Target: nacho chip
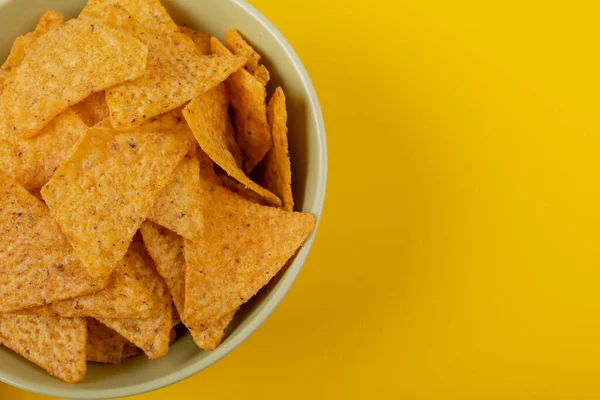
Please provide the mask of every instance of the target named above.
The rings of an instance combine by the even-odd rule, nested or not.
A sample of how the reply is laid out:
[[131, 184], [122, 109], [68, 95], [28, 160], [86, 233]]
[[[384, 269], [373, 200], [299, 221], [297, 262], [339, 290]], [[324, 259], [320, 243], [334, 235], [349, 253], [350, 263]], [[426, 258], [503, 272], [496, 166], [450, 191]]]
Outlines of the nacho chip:
[[108, 287], [101, 291], [87, 295], [61, 301], [48, 305], [25, 310], [17, 311], [16, 314], [49, 316], [72, 317], [117, 318], [149, 318], [155, 315], [158, 311], [151, 294], [143, 283], [139, 281], [136, 275], [139, 273], [140, 266], [125, 258], [111, 275]]
[[162, 357], [167, 354], [169, 346], [169, 339], [172, 326], [172, 299], [165, 283], [156, 271], [151, 258], [146, 252], [140, 236], [136, 235], [125, 258], [139, 265], [138, 278], [153, 295], [158, 309], [157, 316], [147, 319], [99, 319], [99, 321], [119, 333], [144, 351], [148, 357], [152, 359]]
[[[183, 240], [180, 236], [173, 232], [152, 222], [147, 221], [142, 224], [141, 231], [145, 245], [156, 266], [158, 272], [164, 280], [167, 285], [173, 299], [173, 303], [181, 315], [184, 311], [185, 295], [185, 261], [183, 251]], [[224, 331], [233, 317], [234, 313], [231, 313], [216, 325], [202, 330], [196, 330], [188, 327], [195, 342], [200, 348], [207, 350], [213, 350], [218, 346], [224, 335]]]
[[233, 54], [243, 56], [247, 59], [246, 69], [260, 81], [263, 85], [266, 85], [270, 79], [270, 74], [267, 68], [263, 65], [258, 65], [261, 57], [246, 41], [236, 29], [228, 29], [225, 33], [225, 45]]
[[225, 80], [231, 73], [241, 68], [245, 61], [242, 57], [230, 55], [224, 56], [200, 55], [193, 41], [184, 34], [175, 31], [158, 34], [152, 32], [129, 15], [123, 8], [115, 5], [101, 15], [90, 14], [89, 18], [99, 20], [136, 37], [148, 45], [149, 54], [146, 74], [139, 79], [114, 86], [107, 91], [106, 99], [110, 112], [111, 123], [115, 129], [126, 131], [140, 125], [145, 121], [162, 113], [175, 109]]
[[170, 181], [158, 197], [148, 216], [148, 219], [176, 232], [181, 236], [192, 239], [200, 237], [203, 231], [201, 208], [201, 203], [202, 199], [198, 196], [200, 190], [199, 185], [199, 165], [197, 159], [195, 155], [187, 155], [175, 170]]
[[86, 124], [72, 111], [67, 109], [43, 128], [39, 135], [29, 139], [23, 139], [16, 137], [10, 138], [10, 141], [0, 140], [0, 169], [12, 177], [21, 185], [28, 189], [38, 188], [46, 184], [50, 179], [60, 164], [67, 156], [79, 139], [87, 130]]
[[279, 86], [274, 93], [269, 103], [267, 111], [267, 115], [273, 138], [274, 145], [265, 158], [259, 170], [259, 182], [266, 188], [283, 200], [282, 210], [293, 211], [294, 203], [292, 192], [292, 177], [287, 135], [287, 115], [284, 92]]
[[80, 14], [82, 17], [103, 15], [111, 12], [110, 7], [117, 3], [144, 26], [157, 32], [161, 32], [167, 30], [176, 30], [178, 27], [159, 0], [89, 0]]
[[212, 228], [205, 230], [202, 239], [195, 242], [184, 240], [184, 247], [186, 263], [185, 310], [182, 316], [187, 325], [196, 330], [205, 329], [216, 324], [251, 298], [280, 270], [302, 245], [316, 225], [314, 216], [310, 214], [289, 212], [252, 203], [201, 176], [205, 223]]
[[232, 155], [235, 161], [237, 167], [241, 170], [243, 170], [244, 161], [242, 152], [236, 140], [236, 132], [230, 118], [228, 118], [225, 133], [225, 137], [226, 145], [228, 150]]
[[8, 74], [0, 100], [0, 112], [2, 124], [0, 128], [0, 138], [21, 137], [30, 137], [35, 135], [56, 116], [72, 105], [77, 103], [93, 93], [123, 82], [137, 78], [144, 74], [146, 66], [147, 48], [143, 43], [131, 36], [98, 23], [93, 23], [76, 19], [72, 20], [45, 34], [36, 40], [26, 54], [20, 66]]
[[86, 134], [66, 161], [62, 164], [48, 184], [42, 190], [42, 194], [54, 217], [68, 238], [91, 275], [96, 276], [109, 275], [120, 259], [124, 256], [135, 233], [146, 217], [160, 192], [166, 185], [172, 172], [191, 146], [186, 135], [143, 132], [118, 133], [111, 130], [91, 128]]
[[202, 54], [206, 55], [211, 54], [210, 41], [210, 36], [206, 33], [199, 31], [194, 30], [183, 26], [179, 26], [179, 31], [192, 39], [195, 44], [198, 51]]
[[230, 175], [261, 196], [270, 204], [277, 206], [281, 206], [281, 200], [269, 191], [261, 187], [245, 175], [243, 171], [238, 168], [234, 157], [227, 147], [226, 135], [228, 116], [227, 112], [228, 104], [227, 90], [225, 85], [220, 85], [193, 100], [188, 105], [183, 111], [185, 117], [193, 133], [201, 147], [212, 160]]
[[45, 205], [3, 173], [0, 172], [0, 242], [0, 313], [7, 313], [64, 299], [100, 291], [108, 285], [108, 278], [93, 278], [89, 276], [68, 241], [52, 218], [48, 209]]
[[34, 31], [22, 36], [18, 37], [13, 44], [11, 51], [7, 59], [0, 68], [8, 72], [20, 65], [23, 59], [33, 43], [41, 36], [51, 30], [56, 28], [66, 21], [60, 13], [53, 11], [48, 11], [43, 14]]
[[101, 91], [92, 94], [76, 105], [72, 106], [72, 110], [79, 115], [86, 125], [90, 127], [109, 117], [109, 112], [105, 97], [105, 91]]
[[[266, 106], [265, 102], [266, 94], [264, 85], [253, 75], [244, 69], [240, 69], [232, 74], [226, 81], [231, 93], [231, 108], [234, 114], [234, 120], [237, 131], [236, 139], [244, 156], [244, 170], [248, 175], [265, 156], [273, 145], [272, 139], [266, 116]], [[222, 55], [231, 54], [216, 38], [211, 37], [211, 49], [213, 53]]]
[[87, 361], [100, 363], [115, 364], [119, 364], [123, 356], [123, 351], [126, 341], [121, 335], [92, 318], [87, 318], [87, 324], [88, 334], [86, 348], [86, 355]]
[[68, 383], [78, 383], [86, 376], [86, 345], [87, 333], [86, 320], [81, 318], [70, 319], [66, 318], [9, 315], [0, 315], [0, 339], [3, 345], [43, 368], [51, 374]]

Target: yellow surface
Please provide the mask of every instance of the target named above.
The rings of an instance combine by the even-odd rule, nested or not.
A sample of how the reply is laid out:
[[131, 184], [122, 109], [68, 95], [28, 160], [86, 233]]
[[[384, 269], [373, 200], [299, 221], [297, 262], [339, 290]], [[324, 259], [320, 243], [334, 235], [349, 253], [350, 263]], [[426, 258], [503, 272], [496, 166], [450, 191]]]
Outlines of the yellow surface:
[[[304, 61], [320, 95], [328, 131], [330, 175], [325, 214], [315, 246], [296, 284], [276, 312], [248, 341], [221, 362], [193, 378], [163, 390], [135, 398], [141, 400], [208, 399], [266, 399], [379, 398], [430, 399], [592, 399], [600, 397], [600, 91], [599, 30], [600, 4], [596, 1], [518, 1], [416, 0], [389, 1], [311, 0], [294, 1], [254, 0], [254, 4], [283, 31]], [[43, 398], [1, 385], [0, 398], [24, 400]]]

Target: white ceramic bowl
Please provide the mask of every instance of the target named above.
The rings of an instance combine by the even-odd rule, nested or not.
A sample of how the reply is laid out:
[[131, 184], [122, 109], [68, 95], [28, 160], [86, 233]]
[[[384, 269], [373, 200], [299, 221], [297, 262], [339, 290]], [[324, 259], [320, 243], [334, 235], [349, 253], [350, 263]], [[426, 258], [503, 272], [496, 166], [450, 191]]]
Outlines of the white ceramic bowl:
[[[164, 0], [164, 4], [178, 23], [205, 31], [221, 38], [227, 28], [236, 27], [259, 51], [272, 74], [272, 80], [268, 86], [268, 97], [279, 84], [284, 88], [288, 101], [290, 150], [292, 161], [295, 199], [297, 210], [312, 213], [320, 218], [325, 196], [327, 172], [327, 150], [324, 123], [318, 99], [310, 79], [299, 58], [285, 38], [260, 12], [243, 0]], [[149, 360], [142, 356], [127, 360], [119, 366], [89, 364], [87, 376], [82, 383], [75, 385], [68, 384], [50, 376], [46, 372], [5, 348], [0, 348], [0, 380], [23, 389], [51, 396], [85, 399], [98, 399], [128, 396], [158, 389], [182, 380], [201, 371], [217, 361], [239, 345], [262, 324], [283, 298], [299, 273], [311, 247], [314, 237], [314, 233], [288, 266], [252, 300], [239, 311], [220, 347], [213, 352], [205, 352], [196, 347], [188, 334], [179, 339], [171, 348], [168, 356], [157, 360]], [[86, 0], [0, 0], [0, 55], [5, 59], [16, 36], [31, 31], [44, 11], [55, 10], [62, 12], [66, 17], [75, 17], [84, 6]]]

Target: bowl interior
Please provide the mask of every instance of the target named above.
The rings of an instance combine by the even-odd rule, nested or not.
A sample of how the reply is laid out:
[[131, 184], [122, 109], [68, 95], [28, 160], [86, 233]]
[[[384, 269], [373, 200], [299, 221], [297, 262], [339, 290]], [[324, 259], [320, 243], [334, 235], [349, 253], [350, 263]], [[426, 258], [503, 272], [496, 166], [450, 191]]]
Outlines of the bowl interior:
[[[240, 30], [263, 56], [264, 62], [271, 72], [272, 80], [268, 86], [268, 97], [279, 84], [284, 88], [288, 102], [290, 151], [292, 160], [296, 209], [320, 216], [324, 200], [327, 164], [325, 135], [320, 108], [311, 83], [295, 53], [275, 28], [253, 8], [242, 0], [166, 0], [162, 1], [178, 23], [203, 30], [221, 38], [227, 28], [234, 27]], [[312, 243], [312, 236], [292, 262], [265, 288], [239, 311], [221, 346], [213, 352], [203, 352], [195, 346], [189, 335], [184, 335], [173, 345], [167, 357], [150, 361], [143, 356], [135, 357], [115, 366], [90, 364], [84, 383], [69, 385], [49, 376], [46, 372], [5, 348], [0, 347], [0, 380], [27, 390], [60, 397], [81, 398], [105, 398], [132, 395], [166, 386], [194, 374], [207, 367], [228, 353], [249, 336], [268, 316], [288, 290], [299, 271]], [[16, 36], [32, 31], [43, 11], [56, 10], [68, 17], [75, 17], [85, 4], [86, 0], [0, 0], [0, 58], [5, 59]]]

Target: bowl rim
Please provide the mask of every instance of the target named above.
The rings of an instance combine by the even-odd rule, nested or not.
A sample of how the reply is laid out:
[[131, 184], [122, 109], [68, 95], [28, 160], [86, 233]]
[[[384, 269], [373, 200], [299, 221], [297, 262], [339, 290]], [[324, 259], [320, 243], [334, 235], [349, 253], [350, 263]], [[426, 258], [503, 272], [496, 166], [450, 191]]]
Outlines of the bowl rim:
[[[258, 312], [251, 322], [242, 328], [236, 335], [213, 351], [207, 357], [184, 368], [176, 370], [150, 382], [115, 388], [99, 389], [93, 391], [78, 389], [76, 385], [69, 389], [30, 385], [0, 375], [0, 381], [27, 391], [49, 396], [83, 399], [98, 399], [117, 398], [142, 394], [166, 387], [186, 379], [211, 366], [230, 353], [245, 341], [259, 328], [281, 302], [296, 279], [305, 262], [313, 243], [321, 220], [325, 199], [328, 169], [328, 157], [325, 125], [319, 100], [312, 82], [301, 60], [291, 45], [279, 30], [259, 11], [245, 0], [229, 0], [257, 22], [268, 32], [269, 32], [289, 57], [296, 71], [300, 77], [305, 90], [309, 96], [309, 103], [310, 115], [316, 122], [317, 133], [316, 138], [319, 163], [315, 195], [311, 204], [318, 220], [315, 229], [281, 279], [275, 295], [268, 298], [262, 303]], [[0, 0], [1, 5], [15, 0]]]

